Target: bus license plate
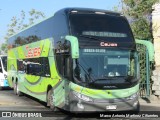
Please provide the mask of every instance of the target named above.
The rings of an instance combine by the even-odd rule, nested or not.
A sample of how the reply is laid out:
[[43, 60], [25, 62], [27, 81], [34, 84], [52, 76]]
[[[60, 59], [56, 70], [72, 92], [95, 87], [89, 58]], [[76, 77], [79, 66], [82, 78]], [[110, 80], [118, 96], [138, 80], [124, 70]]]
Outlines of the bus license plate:
[[106, 109], [109, 110], [113, 110], [117, 109], [117, 106], [115, 105], [110, 105], [106, 106]]

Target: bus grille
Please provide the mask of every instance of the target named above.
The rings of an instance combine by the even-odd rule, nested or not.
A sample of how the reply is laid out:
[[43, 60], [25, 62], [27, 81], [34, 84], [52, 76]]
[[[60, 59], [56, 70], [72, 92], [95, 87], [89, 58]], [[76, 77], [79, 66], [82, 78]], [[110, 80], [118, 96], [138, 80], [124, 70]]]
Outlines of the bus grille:
[[94, 99], [94, 102], [97, 103], [112, 103], [121, 102], [125, 102], [127, 100], [124, 98], [117, 98], [115, 99]]

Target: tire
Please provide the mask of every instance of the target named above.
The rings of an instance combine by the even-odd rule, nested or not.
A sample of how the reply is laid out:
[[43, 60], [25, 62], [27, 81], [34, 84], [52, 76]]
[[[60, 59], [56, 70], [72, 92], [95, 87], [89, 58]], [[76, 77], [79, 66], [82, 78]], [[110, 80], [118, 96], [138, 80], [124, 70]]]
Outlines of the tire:
[[17, 83], [13, 83], [13, 86], [14, 94], [18, 95], [17, 94]]
[[47, 106], [49, 106], [52, 111], [57, 111], [57, 107], [53, 104], [54, 102], [53, 93], [53, 89], [50, 89], [47, 94]]
[[136, 107], [133, 111], [136, 115], [137, 114], [140, 112], [140, 104], [139, 101]]
[[138, 113], [140, 110], [140, 103], [138, 102], [136, 110]]
[[19, 96], [22, 96], [23, 94], [20, 90], [19, 92], [18, 83], [17, 81], [14, 85], [14, 93]]
[[0, 86], [0, 90], [3, 90], [2, 86], [1, 88]]

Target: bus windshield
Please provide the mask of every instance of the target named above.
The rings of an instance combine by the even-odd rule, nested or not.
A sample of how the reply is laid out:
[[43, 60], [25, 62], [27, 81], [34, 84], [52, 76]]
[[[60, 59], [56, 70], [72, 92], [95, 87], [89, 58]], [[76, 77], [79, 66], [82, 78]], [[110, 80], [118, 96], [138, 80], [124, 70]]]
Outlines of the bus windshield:
[[3, 65], [5, 71], [7, 71], [7, 56], [3, 56], [5, 57], [1, 57]]
[[109, 15], [91, 14], [71, 14], [70, 16], [71, 30], [72, 34], [76, 36], [78, 35], [89, 36], [96, 37], [105, 40], [114, 42], [114, 40], [120, 42], [127, 42], [130, 40], [131, 43], [133, 40], [133, 36], [130, 29], [129, 25], [124, 17], [120, 16]]
[[79, 59], [76, 60], [74, 66], [74, 75], [76, 79], [82, 82], [94, 83], [95, 84], [101, 81], [101, 84], [108, 84], [112, 83], [112, 84], [116, 83], [117, 84], [121, 83], [122, 84], [127, 83], [131, 85], [131, 79], [137, 78], [136, 77], [136, 61], [135, 59], [134, 52], [132, 52], [128, 50], [122, 50], [116, 49], [118, 50], [104, 49], [95, 49], [91, 48], [91, 49], [86, 48], [84, 49], [80, 49], [80, 55]]

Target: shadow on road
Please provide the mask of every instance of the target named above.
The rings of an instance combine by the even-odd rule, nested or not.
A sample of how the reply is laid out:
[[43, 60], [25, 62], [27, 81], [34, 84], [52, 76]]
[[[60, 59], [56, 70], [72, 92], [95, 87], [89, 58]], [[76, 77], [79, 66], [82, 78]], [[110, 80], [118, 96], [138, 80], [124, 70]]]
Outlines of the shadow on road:
[[8, 87], [2, 87], [0, 91], [7, 91], [14, 90], [12, 88]]
[[140, 98], [143, 100], [147, 102], [147, 103], [151, 103], [151, 101], [147, 98]]

